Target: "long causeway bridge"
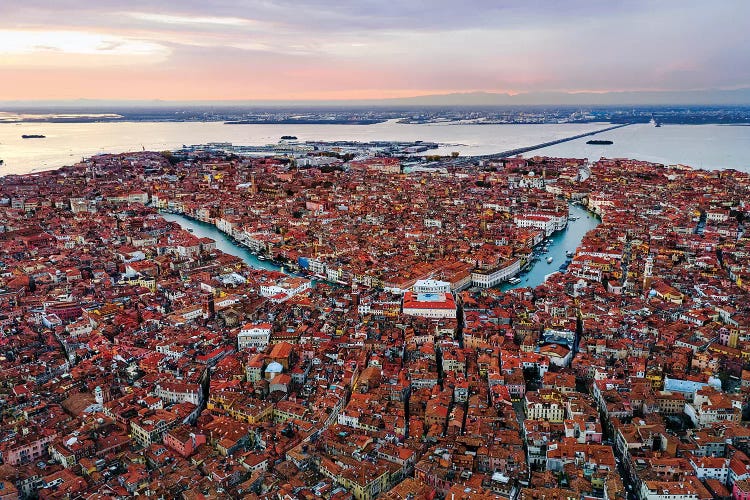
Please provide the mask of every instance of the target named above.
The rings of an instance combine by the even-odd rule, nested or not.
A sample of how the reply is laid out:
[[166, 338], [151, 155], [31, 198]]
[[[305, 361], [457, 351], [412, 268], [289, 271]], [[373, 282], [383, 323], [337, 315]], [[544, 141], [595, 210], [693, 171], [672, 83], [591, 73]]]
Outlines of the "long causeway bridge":
[[454, 165], [459, 165], [471, 163], [480, 160], [487, 160], [508, 158], [514, 156], [539, 149], [570, 141], [603, 133], [630, 125], [629, 123], [626, 124], [620, 124], [593, 131], [542, 143], [491, 154], [473, 156], [469, 156], [458, 158], [451, 163]]

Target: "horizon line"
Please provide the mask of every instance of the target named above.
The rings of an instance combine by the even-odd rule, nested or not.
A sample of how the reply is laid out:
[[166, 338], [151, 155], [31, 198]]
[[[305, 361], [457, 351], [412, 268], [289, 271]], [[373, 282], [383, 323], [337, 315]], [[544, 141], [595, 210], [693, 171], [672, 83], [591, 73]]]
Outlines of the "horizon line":
[[[568, 103], [564, 102], [542, 101], [531, 103], [517, 103], [517, 105], [603, 105], [612, 106], [645, 105], [750, 105], [750, 86], [731, 89], [646, 90], [618, 90], [598, 91], [594, 90], [564, 91], [496, 92], [483, 90], [417, 94], [399, 97], [298, 99], [294, 98], [283, 99], [253, 98], [240, 99], [202, 98], [189, 99], [149, 98], [91, 98], [87, 97], [65, 98], [35, 98], [0, 100], [0, 106], [47, 104], [118, 104], [145, 104], [154, 103], [170, 105], [187, 104], [222, 104], [247, 105], [252, 104], [287, 105], [314, 104], [331, 105], [337, 104], [350, 105], [358, 103], [373, 105], [397, 103], [412, 104], [425, 106], [436, 105], [486, 105], [512, 105], [513, 103], [474, 102], [464, 103], [437, 102], [433, 103], [415, 102], [424, 99], [441, 99], [445, 100], [467, 98], [503, 99], [513, 101], [536, 98], [541, 99], [554, 96], [561, 100], [568, 99], [578, 101]], [[668, 102], [669, 98], [660, 103], [631, 101], [613, 102], [583, 102], [578, 99], [590, 97], [594, 101], [621, 96], [634, 98], [641, 97], [671, 96], [676, 98], [704, 94], [704, 99], [699, 102]], [[737, 94], [742, 98], [734, 102], [727, 102], [725, 98]], [[711, 102], [710, 95], [721, 95], [725, 99], [716, 99], [723, 102]]]

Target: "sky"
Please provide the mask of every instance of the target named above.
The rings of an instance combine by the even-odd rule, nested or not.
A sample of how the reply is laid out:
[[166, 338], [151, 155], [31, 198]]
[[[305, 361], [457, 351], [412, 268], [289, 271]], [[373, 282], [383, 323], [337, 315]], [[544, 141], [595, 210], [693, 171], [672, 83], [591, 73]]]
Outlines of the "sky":
[[305, 100], [378, 99], [477, 91], [516, 94], [547, 92], [669, 91], [750, 88], [750, 38], [746, 32], [750, 3], [746, 0], [343, 0], [203, 0], [155, 1], [135, 0], [28, 0], [0, 2], [0, 100], [110, 99], [215, 100]]

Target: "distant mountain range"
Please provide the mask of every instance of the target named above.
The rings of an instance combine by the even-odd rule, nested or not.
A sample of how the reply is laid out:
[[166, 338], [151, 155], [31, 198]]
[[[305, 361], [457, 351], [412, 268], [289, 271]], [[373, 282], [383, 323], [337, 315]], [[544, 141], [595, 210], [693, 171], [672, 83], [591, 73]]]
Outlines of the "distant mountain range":
[[480, 92], [472, 92], [425, 95], [401, 98], [358, 100], [230, 100], [173, 101], [161, 100], [101, 100], [97, 99], [0, 101], [0, 108], [9, 109], [49, 108], [54, 107], [84, 109], [112, 106], [121, 107], [225, 106], [277, 106], [284, 107], [305, 106], [309, 107], [322, 106], [523, 106], [564, 105], [622, 106], [637, 105], [642, 106], [697, 105], [750, 106], [750, 87], [733, 90], [652, 91], [596, 92], [579, 92], [575, 93], [555, 92], [536, 92], [511, 95], [506, 93]]

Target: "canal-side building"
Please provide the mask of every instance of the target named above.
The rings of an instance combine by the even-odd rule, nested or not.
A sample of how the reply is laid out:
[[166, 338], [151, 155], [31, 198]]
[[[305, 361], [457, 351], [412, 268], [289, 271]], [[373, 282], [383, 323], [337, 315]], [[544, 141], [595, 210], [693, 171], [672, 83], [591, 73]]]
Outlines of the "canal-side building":
[[491, 288], [506, 281], [516, 275], [520, 272], [521, 264], [520, 260], [516, 258], [512, 258], [501, 263], [500, 266], [490, 269], [475, 269], [471, 274], [472, 285], [481, 288]]
[[514, 223], [521, 228], [535, 228], [544, 231], [545, 236], [548, 237], [552, 235], [557, 229], [556, 228], [555, 218], [551, 216], [545, 215], [519, 214], [514, 216]]

